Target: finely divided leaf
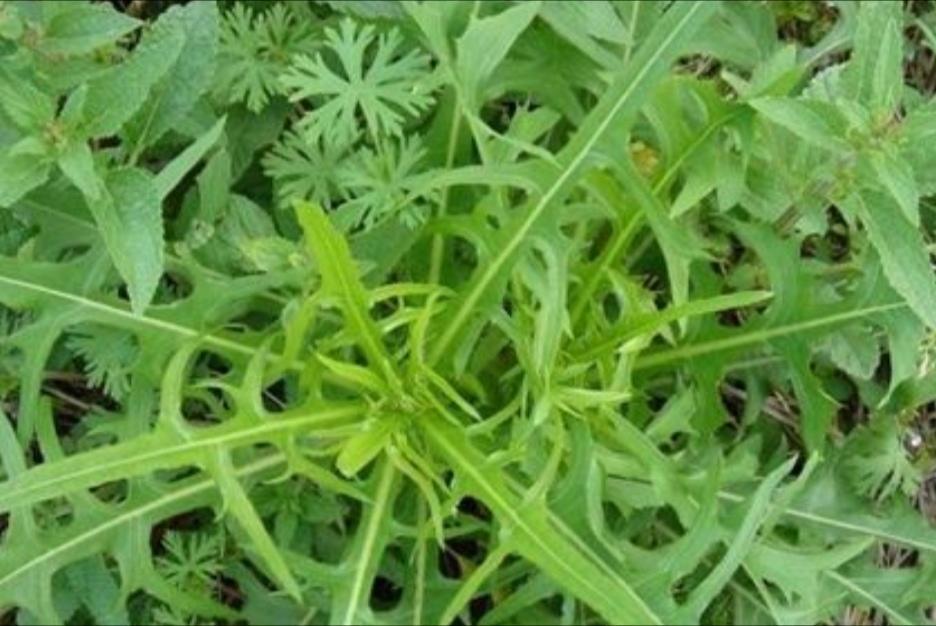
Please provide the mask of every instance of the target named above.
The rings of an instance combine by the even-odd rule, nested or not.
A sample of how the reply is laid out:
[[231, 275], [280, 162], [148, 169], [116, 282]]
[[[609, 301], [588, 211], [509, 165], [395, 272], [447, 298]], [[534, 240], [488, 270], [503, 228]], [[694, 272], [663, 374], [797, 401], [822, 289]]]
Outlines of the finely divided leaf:
[[[418, 90], [417, 85], [428, 69], [428, 58], [414, 50], [404, 51], [399, 31], [395, 29], [377, 36], [373, 26], [367, 25], [359, 30], [352, 19], [343, 19], [337, 28], [325, 31], [329, 48], [340, 62], [334, 70], [322, 54], [299, 57], [280, 80], [290, 92], [290, 101], [323, 97], [324, 103], [302, 117], [300, 124], [309, 143], [313, 144], [321, 138], [334, 142], [343, 142], [354, 138], [358, 132], [357, 116], [362, 116], [372, 137], [377, 138], [384, 134], [401, 135], [406, 117], [415, 115], [430, 105], [433, 99]], [[367, 52], [374, 46], [373, 55]]]

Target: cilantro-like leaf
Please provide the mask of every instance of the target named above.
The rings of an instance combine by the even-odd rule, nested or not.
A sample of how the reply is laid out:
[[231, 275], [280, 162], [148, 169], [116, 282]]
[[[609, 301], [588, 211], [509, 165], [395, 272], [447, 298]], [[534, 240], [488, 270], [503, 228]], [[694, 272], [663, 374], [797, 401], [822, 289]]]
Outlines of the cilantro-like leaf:
[[915, 494], [921, 479], [921, 474], [908, 457], [898, 419], [889, 415], [880, 415], [873, 418], [870, 424], [862, 427], [850, 437], [846, 449], [848, 453], [844, 460], [845, 473], [857, 493], [879, 501], [885, 501], [898, 492], [910, 497]]
[[224, 16], [220, 40], [221, 57], [219, 61], [215, 92], [225, 102], [245, 102], [248, 109], [257, 113], [264, 108], [271, 98], [281, 93], [282, 88], [277, 79], [286, 68], [294, 55], [311, 52], [315, 46], [309, 15], [301, 13], [295, 3], [273, 5], [268, 12], [255, 13], [243, 5], [237, 4]]
[[157, 567], [171, 583], [182, 589], [205, 588], [213, 584], [216, 576], [220, 573], [222, 565], [220, 561], [222, 547], [219, 535], [209, 535], [202, 533], [183, 533], [176, 531], [169, 531], [163, 540], [167, 555], [156, 560]]
[[341, 143], [318, 140], [310, 144], [303, 135], [288, 130], [264, 158], [263, 163], [266, 174], [274, 180], [278, 198], [284, 206], [289, 206], [293, 200], [309, 199], [327, 208], [331, 208], [333, 201], [347, 194], [338, 179], [340, 167], [348, 152], [348, 147]]
[[425, 151], [417, 139], [409, 139], [401, 142], [382, 141], [375, 149], [364, 147], [345, 162], [338, 173], [338, 178], [350, 198], [337, 209], [336, 218], [342, 227], [351, 228], [363, 224], [367, 229], [389, 215], [398, 214], [403, 222], [413, 228], [425, 220], [424, 208], [418, 205], [415, 198], [407, 198], [416, 181], [415, 177], [420, 171]]
[[331, 141], [344, 142], [358, 135], [360, 115], [372, 137], [401, 136], [407, 115], [414, 116], [429, 107], [433, 100], [429, 94], [420, 92], [420, 81], [427, 75], [429, 58], [415, 49], [404, 49], [401, 33], [395, 29], [378, 35], [371, 24], [360, 27], [351, 19], [343, 19], [337, 29], [326, 29], [327, 44], [324, 51], [313, 56], [301, 55], [282, 77], [282, 83], [288, 89], [290, 101], [313, 100], [313, 109], [306, 113], [298, 125], [312, 145], [321, 138]]
[[735, 2], [413, 2], [409, 0], [164, 2], [0, 2], [0, 477], [0, 622], [25, 624], [508, 623], [923, 623], [931, 612], [936, 560], [932, 474], [936, 293], [932, 259], [936, 116], [932, 101], [933, 14], [924, 4]]
[[88, 325], [77, 328], [69, 338], [67, 344], [70, 350], [80, 357], [84, 364], [85, 371], [92, 386], [102, 388], [107, 395], [117, 401], [121, 401], [129, 390], [129, 375], [138, 356], [139, 350], [133, 335], [123, 330], [97, 325]]

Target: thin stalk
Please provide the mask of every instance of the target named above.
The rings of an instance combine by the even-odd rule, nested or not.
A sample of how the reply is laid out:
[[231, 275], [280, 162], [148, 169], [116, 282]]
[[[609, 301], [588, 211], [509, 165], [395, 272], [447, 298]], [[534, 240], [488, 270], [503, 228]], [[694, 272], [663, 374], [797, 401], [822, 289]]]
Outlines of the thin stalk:
[[[588, 280], [579, 292], [571, 313], [572, 326], [576, 325], [597, 288], [608, 269], [638, 232], [644, 221], [638, 210], [623, 228], [615, 233], [596, 265], [589, 273]], [[674, 179], [681, 167], [713, 134], [742, 113], [743, 109], [736, 109], [710, 125], [673, 161], [652, 187], [653, 195], [662, 200], [662, 193]], [[651, 244], [652, 240], [648, 238], [641, 245], [637, 253], [628, 260], [628, 268], [636, 261]]]
[[614, 261], [631, 240], [641, 223], [641, 215], [636, 211], [624, 226], [613, 234], [611, 241], [604, 251], [594, 267], [589, 270], [587, 279], [581, 290], [572, 310], [571, 315], [572, 327], [577, 326], [591, 298], [608, 269]]
[[[445, 246], [445, 238], [440, 232], [433, 236], [430, 261], [429, 283], [439, 283], [441, 268]], [[445, 164], [446, 170], [450, 170], [454, 162], [454, 158], [460, 134], [461, 122], [461, 108], [460, 104], [453, 108], [453, 116], [449, 134], [449, 140]], [[443, 187], [436, 218], [442, 218], [446, 213], [450, 187], [447, 185]], [[457, 93], [455, 99], [459, 99]]]
[[425, 530], [427, 526], [428, 517], [425, 499], [419, 498], [417, 515], [419, 522], [418, 526], [419, 530], [416, 539], [416, 585], [413, 602], [413, 625], [423, 624], [423, 609], [425, 601], [425, 589], [426, 571], [427, 551], [426, 547], [427, 541]]

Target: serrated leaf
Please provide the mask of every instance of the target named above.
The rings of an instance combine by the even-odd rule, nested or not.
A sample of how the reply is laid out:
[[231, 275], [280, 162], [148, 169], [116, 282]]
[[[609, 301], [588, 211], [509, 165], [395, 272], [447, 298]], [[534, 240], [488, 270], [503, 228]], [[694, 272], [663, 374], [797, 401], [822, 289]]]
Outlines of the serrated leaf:
[[385, 393], [388, 389], [379, 376], [369, 369], [361, 366], [332, 359], [322, 354], [319, 354], [315, 356], [323, 365], [337, 376], [352, 384], [357, 385], [363, 390], [379, 393]]
[[368, 298], [359, 277], [346, 240], [332, 225], [320, 207], [307, 203], [296, 203], [296, 213], [306, 237], [309, 250], [316, 260], [322, 276], [323, 286], [329, 295], [337, 299], [348, 324], [368, 359], [371, 367], [378, 369], [391, 388], [399, 389], [400, 381], [387, 350], [382, 341], [381, 335], [369, 313]]
[[710, 298], [695, 300], [654, 313], [650, 313], [623, 320], [608, 331], [607, 335], [588, 345], [578, 357], [584, 359], [589, 359], [611, 348], [624, 346], [629, 340], [654, 333], [666, 325], [690, 317], [715, 313], [730, 309], [748, 306], [764, 302], [773, 296], [772, 292], [757, 291], [722, 295]]
[[164, 78], [154, 85], [144, 104], [128, 125], [127, 133], [137, 152], [146, 146], [154, 144], [185, 117], [194, 106], [197, 100], [209, 87], [215, 70], [219, 33], [219, 15], [217, 6], [211, 2], [195, 2], [182, 7], [180, 11], [169, 14], [164, 18], [174, 30], [183, 33], [185, 40], [177, 59]]
[[247, 493], [235, 477], [234, 467], [228, 453], [219, 451], [209, 466], [209, 470], [216, 481], [224, 497], [225, 510], [231, 514], [243, 528], [261, 559], [267, 566], [274, 578], [288, 594], [298, 601], [303, 596], [300, 587], [278, 547], [266, 529]]
[[848, 145], [844, 140], [845, 127], [838, 111], [830, 104], [821, 101], [770, 97], [751, 100], [749, 104], [770, 121], [783, 127], [792, 132], [802, 139], [819, 148], [840, 152], [848, 150]]
[[869, 157], [880, 184], [894, 199], [905, 217], [913, 226], [918, 227], [920, 223], [919, 210], [919, 194], [912, 169], [907, 161], [883, 151], [873, 151]]
[[129, 168], [111, 171], [104, 180], [107, 191], [99, 201], [90, 201], [89, 206], [116, 268], [126, 282], [133, 311], [138, 314], [142, 313], [153, 298], [164, 267], [164, 250], [161, 200], [158, 189], [152, 176], [140, 169]]
[[91, 52], [100, 47], [111, 43], [141, 26], [142, 22], [106, 4], [75, 3], [64, 3], [64, 10], [58, 11], [45, 25], [43, 36], [43, 50], [48, 53], [64, 55], [77, 55]]
[[903, 86], [903, 57], [902, 36], [903, 18], [902, 3], [892, 0], [862, 2], [858, 11], [853, 40], [853, 51], [851, 59], [842, 77], [842, 85], [848, 97], [868, 108], [876, 115], [891, 113], [901, 101]]
[[509, 527], [523, 556], [541, 567], [558, 583], [588, 603], [606, 618], [616, 623], [661, 623], [660, 619], [627, 582], [596, 564], [550, 524], [547, 517], [531, 509], [522, 509], [517, 497], [509, 492], [502, 479], [485, 463], [484, 456], [460, 433], [438, 418], [423, 420], [422, 426], [437, 447], [439, 453], [447, 458], [456, 472], [488, 507]]
[[701, 28], [715, 7], [706, 3], [678, 4], [667, 12], [634, 58], [617, 77], [599, 102], [559, 154], [560, 170], [549, 170], [550, 182], [543, 185], [544, 192], [521, 211], [509, 226], [499, 231], [497, 244], [492, 248], [497, 251], [475, 274], [451, 306], [451, 312], [432, 349], [429, 362], [437, 362], [449, 350], [453, 341], [463, 334], [471, 317], [497, 300], [529, 232], [539, 225], [554, 205], [571, 187], [590, 153], [615, 120], [619, 120], [636, 111], [644, 100], [650, 87], [659, 79], [697, 29]]
[[870, 239], [881, 259], [885, 274], [893, 287], [907, 302], [912, 310], [931, 328], [936, 328], [936, 278], [929, 260], [929, 256], [920, 232], [905, 218], [895, 201], [879, 193], [865, 192], [861, 197], [853, 196], [849, 202], [866, 226]]
[[890, 364], [890, 382], [887, 395], [881, 404], [904, 382], [915, 377], [918, 371], [918, 363], [919, 349], [926, 331], [926, 327], [917, 315], [908, 308], [901, 311], [894, 311], [876, 316], [876, 322], [884, 328], [887, 335]]
[[395, 426], [393, 417], [384, 415], [366, 422], [362, 425], [362, 431], [349, 439], [343, 446], [336, 459], [336, 467], [345, 477], [354, 477], [366, 466], [381, 454], [394, 430]]
[[218, 451], [265, 441], [276, 440], [279, 436], [303, 429], [347, 427], [358, 422], [365, 409], [360, 403], [345, 403], [320, 408], [311, 414], [295, 415], [268, 423], [258, 422], [241, 422], [234, 428], [223, 425], [201, 430], [187, 437], [165, 428], [114, 446], [107, 446], [67, 457], [56, 462], [42, 465], [0, 484], [0, 504], [5, 511], [47, 499], [67, 495], [105, 483], [117, 476], [127, 478], [144, 475], [160, 469], [178, 468], [194, 463], [208, 463]]
[[[625, 25], [611, 3], [603, 1], [586, 4], [581, 3], [543, 2], [542, 18], [563, 37], [567, 39], [593, 60], [609, 70], [620, 66], [621, 61], [615, 51], [609, 44], [634, 44], [634, 36], [631, 31], [632, 25]], [[634, 7], [635, 12], [641, 9]]]
[[147, 102], [152, 88], [172, 67], [182, 51], [185, 41], [185, 32], [175, 27], [174, 18], [182, 8], [172, 7], [155, 22], [150, 30], [146, 32], [127, 60], [111, 68], [88, 83], [88, 91], [84, 105], [84, 124], [83, 129], [88, 136], [106, 136], [116, 134], [131, 117]]
[[373, 494], [371, 503], [366, 507], [359, 530], [355, 535], [347, 556], [348, 570], [332, 599], [331, 624], [353, 624], [361, 620], [361, 613], [366, 610], [369, 591], [380, 564], [379, 560], [390, 534], [390, 528], [393, 522], [393, 502], [398, 481], [398, 473], [393, 464], [383, 461], [379, 465], [372, 480]]
[[473, 16], [466, 29], [456, 42], [456, 58], [455, 69], [464, 95], [468, 100], [473, 111], [480, 106], [486, 82], [506, 55], [516, 39], [528, 26], [540, 10], [540, 4], [537, 0], [520, 4], [486, 18], [478, 18]]
[[857, 378], [867, 380], [872, 377], [879, 361], [879, 348], [875, 341], [868, 341], [869, 329], [862, 326], [849, 326], [831, 335], [827, 340], [826, 345], [830, 358], [836, 365], [849, 374]]
[[92, 152], [87, 143], [83, 142], [73, 142], [59, 155], [57, 163], [59, 167], [65, 175], [82, 193], [90, 204], [106, 201], [104, 196], [107, 192], [104, 184], [96, 170]]
[[0, 68], [0, 105], [12, 123], [21, 129], [34, 132], [39, 131], [54, 118], [55, 112], [54, 100], [42, 91], [33, 83], [5, 68]]
[[[926, 620], [936, 568], [926, 409], [936, 397], [933, 336], [921, 316], [933, 309], [930, 229], [936, 128], [924, 69], [933, 15], [890, 5], [743, 2], [441, 3], [191, 3], [163, 10], [136, 1], [109, 26], [66, 16], [118, 17], [119, 10], [82, 2], [0, 2], [0, 202], [0, 348], [0, 619], [20, 623], [127, 622], [182, 623], [816, 623]], [[792, 481], [778, 476], [801, 448], [816, 452]], [[284, 74], [334, 89], [303, 95], [278, 80]], [[322, 131], [310, 144], [302, 121]]]
[[789, 474], [796, 460], [792, 459], [775, 469], [765, 478], [751, 498], [743, 520], [728, 544], [727, 551], [718, 564], [700, 584], [693, 590], [684, 606], [680, 608], [676, 622], [697, 623], [704, 610], [727, 583], [735, 569], [739, 568], [748, 552], [753, 548], [758, 530], [767, 516], [771, 499], [780, 482]]
[[7, 154], [0, 154], [0, 207], [10, 206], [30, 191], [43, 184], [49, 177], [51, 165], [39, 156], [27, 154], [17, 155]]
[[927, 104], [910, 111], [901, 126], [901, 140], [899, 146], [899, 154], [913, 169], [915, 179], [921, 193], [930, 194], [936, 192], [936, 157], [932, 149], [932, 142], [936, 134], [936, 107], [932, 104]]

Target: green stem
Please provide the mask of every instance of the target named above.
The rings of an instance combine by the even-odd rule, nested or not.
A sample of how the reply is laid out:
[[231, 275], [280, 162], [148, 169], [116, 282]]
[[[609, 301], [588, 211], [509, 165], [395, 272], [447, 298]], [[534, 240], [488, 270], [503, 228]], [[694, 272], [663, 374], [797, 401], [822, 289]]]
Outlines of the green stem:
[[[428, 283], [433, 284], [439, 282], [445, 246], [444, 236], [440, 233], [433, 236], [431, 252], [430, 269]], [[453, 116], [449, 134], [449, 140], [445, 166], [446, 170], [450, 170], [454, 162], [455, 153], [459, 139], [461, 126], [460, 104], [453, 108]], [[437, 214], [437, 219], [445, 216], [450, 188], [447, 184], [442, 190], [442, 194]]]
[[[576, 326], [582, 315], [588, 302], [593, 296], [607, 271], [637, 233], [643, 224], [642, 216], [638, 210], [624, 227], [615, 233], [599, 260], [589, 273], [588, 280], [579, 293], [571, 313], [572, 327]], [[653, 194], [662, 201], [662, 195], [664, 191], [674, 179], [682, 166], [714, 133], [742, 114], [743, 108], [738, 108], [713, 122], [679, 154], [653, 186]], [[629, 265], [638, 258], [651, 244], [651, 240], [647, 238], [637, 254], [629, 261]]]
[[623, 228], [619, 229], [612, 235], [612, 239], [594, 266], [589, 269], [587, 279], [579, 293], [571, 313], [571, 319], [573, 328], [577, 325], [588, 304], [608, 269], [631, 240], [640, 225], [641, 217], [639, 213], [635, 212]]
[[861, 318], [878, 313], [905, 308], [906, 304], [902, 302], [870, 306], [854, 310], [844, 311], [826, 316], [766, 329], [759, 330], [743, 334], [715, 339], [695, 344], [688, 344], [645, 354], [640, 356], [634, 366], [635, 370], [650, 369], [712, 353], [739, 348], [768, 341], [775, 338]]

